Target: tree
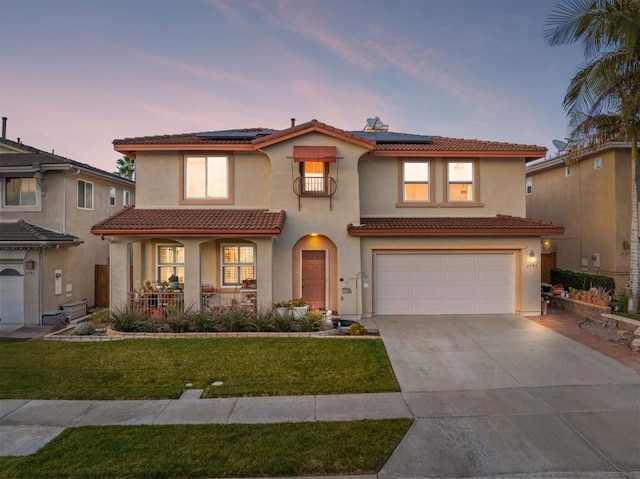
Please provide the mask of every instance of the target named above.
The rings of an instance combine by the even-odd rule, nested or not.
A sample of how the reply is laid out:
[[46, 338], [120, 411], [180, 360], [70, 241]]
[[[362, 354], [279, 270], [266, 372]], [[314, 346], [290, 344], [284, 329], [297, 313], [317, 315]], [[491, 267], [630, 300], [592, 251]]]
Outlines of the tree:
[[135, 160], [128, 156], [124, 155], [123, 158], [117, 160], [117, 166], [118, 170], [114, 173], [124, 178], [127, 178], [131, 180], [135, 180]]
[[582, 42], [585, 62], [571, 80], [562, 105], [568, 113], [570, 131], [569, 136], [570, 153], [581, 154], [607, 141], [626, 141], [631, 143], [631, 231], [629, 312], [637, 313], [640, 278], [639, 254], [640, 250], [638, 218], [638, 142], [640, 131], [640, 0], [566, 0], [558, 4], [548, 17], [545, 39], [551, 46]]

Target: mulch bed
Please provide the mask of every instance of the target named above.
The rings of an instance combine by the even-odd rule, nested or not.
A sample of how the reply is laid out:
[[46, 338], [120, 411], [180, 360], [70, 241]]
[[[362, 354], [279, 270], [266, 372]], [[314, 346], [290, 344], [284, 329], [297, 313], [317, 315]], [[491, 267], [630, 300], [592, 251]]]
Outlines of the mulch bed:
[[562, 311], [550, 308], [547, 315], [539, 316], [529, 316], [528, 319], [605, 355], [633, 369], [640, 375], [640, 352], [634, 352], [622, 341], [605, 328], [580, 316]]

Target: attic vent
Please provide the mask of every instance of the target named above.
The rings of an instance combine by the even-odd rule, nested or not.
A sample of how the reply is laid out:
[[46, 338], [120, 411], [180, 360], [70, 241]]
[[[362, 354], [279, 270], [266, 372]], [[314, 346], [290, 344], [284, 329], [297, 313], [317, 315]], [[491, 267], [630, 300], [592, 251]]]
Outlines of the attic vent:
[[389, 127], [383, 123], [381, 119], [377, 116], [374, 118], [369, 118], [366, 120], [366, 124], [364, 128], [364, 132], [387, 132]]

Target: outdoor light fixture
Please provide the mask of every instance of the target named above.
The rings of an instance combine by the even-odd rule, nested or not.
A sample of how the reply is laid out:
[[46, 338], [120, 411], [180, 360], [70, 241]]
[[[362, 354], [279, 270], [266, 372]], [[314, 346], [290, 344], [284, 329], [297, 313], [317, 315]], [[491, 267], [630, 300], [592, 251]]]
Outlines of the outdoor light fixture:
[[534, 250], [531, 250], [531, 251], [528, 258], [528, 266], [531, 267], [535, 267], [537, 262], [537, 259]]
[[34, 270], [35, 268], [35, 261], [31, 260], [27, 260], [29, 261], [25, 261], [25, 266], [26, 270]]
[[551, 245], [551, 241], [548, 239], [544, 239], [543, 242], [543, 246], [545, 250], [549, 249]]

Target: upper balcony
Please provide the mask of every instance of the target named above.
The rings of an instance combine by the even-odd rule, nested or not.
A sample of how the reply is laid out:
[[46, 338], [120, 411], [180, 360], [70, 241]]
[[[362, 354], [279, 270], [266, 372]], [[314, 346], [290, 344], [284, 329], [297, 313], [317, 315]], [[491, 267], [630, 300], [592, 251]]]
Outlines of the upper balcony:
[[328, 176], [318, 177], [301, 176], [294, 179], [293, 184], [293, 189], [298, 198], [298, 205], [300, 210], [300, 197], [329, 198], [330, 200], [330, 210], [332, 206], [331, 199], [337, 190], [337, 181], [333, 178]]

